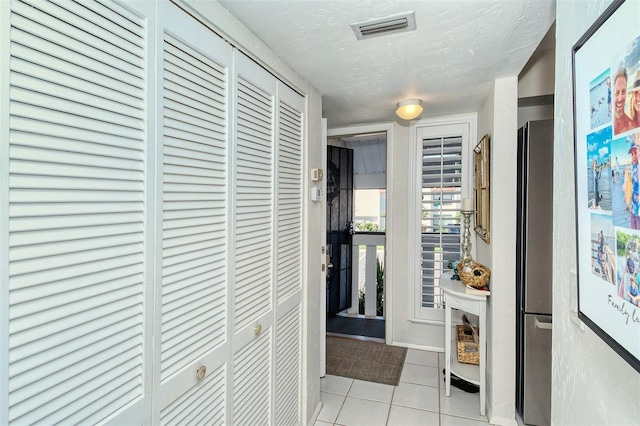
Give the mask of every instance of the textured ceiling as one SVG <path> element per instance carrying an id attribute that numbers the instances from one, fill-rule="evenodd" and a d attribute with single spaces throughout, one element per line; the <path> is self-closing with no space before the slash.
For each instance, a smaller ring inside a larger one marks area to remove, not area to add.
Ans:
<path id="1" fill-rule="evenodd" d="M 221 4 L 265 42 L 280 57 L 323 94 L 323 116 L 327 118 L 330 128 L 395 120 L 395 104 L 403 99 L 418 98 L 423 100 L 424 111 L 422 117 L 477 111 L 490 90 L 494 78 L 518 75 L 553 22 L 555 14 L 555 0 L 333 0 L 218 0 Z M 386 35 L 358 41 L 351 28 L 352 23 L 415 10 L 417 30 Z"/>

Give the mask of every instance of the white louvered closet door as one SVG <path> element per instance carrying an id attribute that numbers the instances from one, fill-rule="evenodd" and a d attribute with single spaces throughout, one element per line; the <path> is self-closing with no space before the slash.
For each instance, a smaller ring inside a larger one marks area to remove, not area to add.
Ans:
<path id="1" fill-rule="evenodd" d="M 276 238 L 275 261 L 276 269 L 276 332 L 275 355 L 275 425 L 292 425 L 301 424 L 302 330 L 302 221 L 303 180 L 302 171 L 303 147 L 303 122 L 304 100 L 301 96 L 280 82 L 278 88 L 277 131 L 277 151 Z"/>
<path id="2" fill-rule="evenodd" d="M 230 200 L 228 188 L 229 159 L 228 150 L 231 47 L 204 26 L 173 5 L 161 3 L 158 38 L 162 48 L 162 85 L 159 89 L 161 105 L 162 148 L 159 157 L 162 199 L 158 221 L 162 238 L 160 305 L 156 320 L 160 327 L 155 360 L 159 366 L 160 391 L 159 406 L 160 424 L 184 425 L 189 424 L 228 424 L 226 390 L 229 343 L 227 334 L 228 320 L 228 244 L 229 232 L 228 213 Z M 199 380 L 195 371 L 203 365 L 206 369 L 205 377 Z"/>
<path id="3" fill-rule="evenodd" d="M 276 79 L 241 53 L 235 52 L 235 78 L 234 92 L 235 104 L 234 155 L 235 165 L 234 178 L 235 202 L 233 215 L 234 219 L 233 316 L 233 425 L 264 425 L 272 423 L 273 372 L 274 316 L 274 278 L 273 253 L 275 248 L 274 233 L 275 175 L 275 98 L 277 87 Z"/>
<path id="4" fill-rule="evenodd" d="M 302 329 L 303 98 L 232 47 L 168 0 L 119 3 L 106 0 L 0 2 L 0 33 L 10 33 L 0 62 L 10 81 L 2 93 L 1 145 L 0 197 L 9 207 L 0 209 L 0 313 L 0 372 L 0 424 L 176 424 L 292 425 L 301 423 Z M 198 379 L 196 370 L 206 366 L 205 378 Z"/>
<path id="5" fill-rule="evenodd" d="M 9 201 L 8 293 L 8 402 L 1 412 L 0 423 L 25 424 L 93 424 L 103 422 L 128 406 L 127 422 L 142 423 L 148 402 L 145 387 L 151 365 L 143 352 L 150 338 L 145 282 L 149 237 L 144 226 L 149 197 L 146 160 L 150 125 L 147 97 L 150 77 L 146 10 L 139 13 L 113 2 L 15 1 L 11 3 L 10 56 L 10 88 L 8 197 Z M 3 313 L 7 307 L 7 300 L 1 300 Z M 7 400 L 7 394 L 2 393 L 2 406 Z M 138 10 L 150 6 L 140 3 Z"/>

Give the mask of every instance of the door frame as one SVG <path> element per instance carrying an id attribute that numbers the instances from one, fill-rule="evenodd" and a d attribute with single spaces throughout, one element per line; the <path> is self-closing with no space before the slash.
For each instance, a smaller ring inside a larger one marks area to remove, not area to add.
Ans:
<path id="1" fill-rule="evenodd" d="M 394 216 L 393 206 L 389 201 L 393 199 L 393 182 L 391 178 L 393 174 L 393 153 L 395 122 L 333 128 L 327 130 L 327 136 L 322 141 L 324 155 L 326 155 L 328 137 L 386 132 L 386 150 L 387 154 L 386 167 L 386 234 L 385 257 L 384 307 L 385 317 L 385 342 L 389 345 L 393 342 L 392 329 L 393 316 L 392 307 L 393 284 L 392 279 L 393 261 L 393 232 Z M 321 368 L 324 372 L 326 361 L 325 357 L 326 343 L 326 310 L 325 301 L 321 310 L 320 328 L 321 336 Z M 326 196 L 322 204 L 326 215 Z M 326 216 L 325 218 L 325 235 L 326 233 Z M 326 168 L 326 157 L 323 163 Z"/>

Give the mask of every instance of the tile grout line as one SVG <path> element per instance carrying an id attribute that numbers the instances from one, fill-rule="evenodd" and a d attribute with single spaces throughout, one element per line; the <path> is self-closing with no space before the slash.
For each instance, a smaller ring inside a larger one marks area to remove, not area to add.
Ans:
<path id="1" fill-rule="evenodd" d="M 333 423 L 335 425 L 339 425 L 339 423 L 337 423 L 339 417 L 342 410 L 343 409 L 352 387 L 355 382 L 355 379 L 351 379 L 351 383 L 345 395 L 341 405 L 339 409 L 335 419 Z"/>
<path id="2" fill-rule="evenodd" d="M 387 426 L 389 426 L 390 413 L 392 405 L 393 405 L 393 400 L 397 386 L 394 386 L 392 391 L 391 398 L 389 402 L 389 406 L 387 414 L 387 416 L 385 424 Z"/>

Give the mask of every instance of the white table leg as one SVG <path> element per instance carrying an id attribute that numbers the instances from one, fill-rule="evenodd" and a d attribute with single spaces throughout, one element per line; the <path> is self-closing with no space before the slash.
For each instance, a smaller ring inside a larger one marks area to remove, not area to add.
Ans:
<path id="1" fill-rule="evenodd" d="M 480 387 L 479 391 L 480 395 L 480 413 L 483 417 L 485 414 L 485 405 L 486 369 L 486 357 L 487 353 L 486 336 L 487 332 L 486 325 L 486 304 L 482 303 L 480 306 L 479 325 L 480 333 L 479 372 L 480 380 Z"/>
<path id="2" fill-rule="evenodd" d="M 451 309 L 445 301 L 446 306 L 445 313 L 445 393 L 447 397 L 449 397 L 451 388 Z"/>

